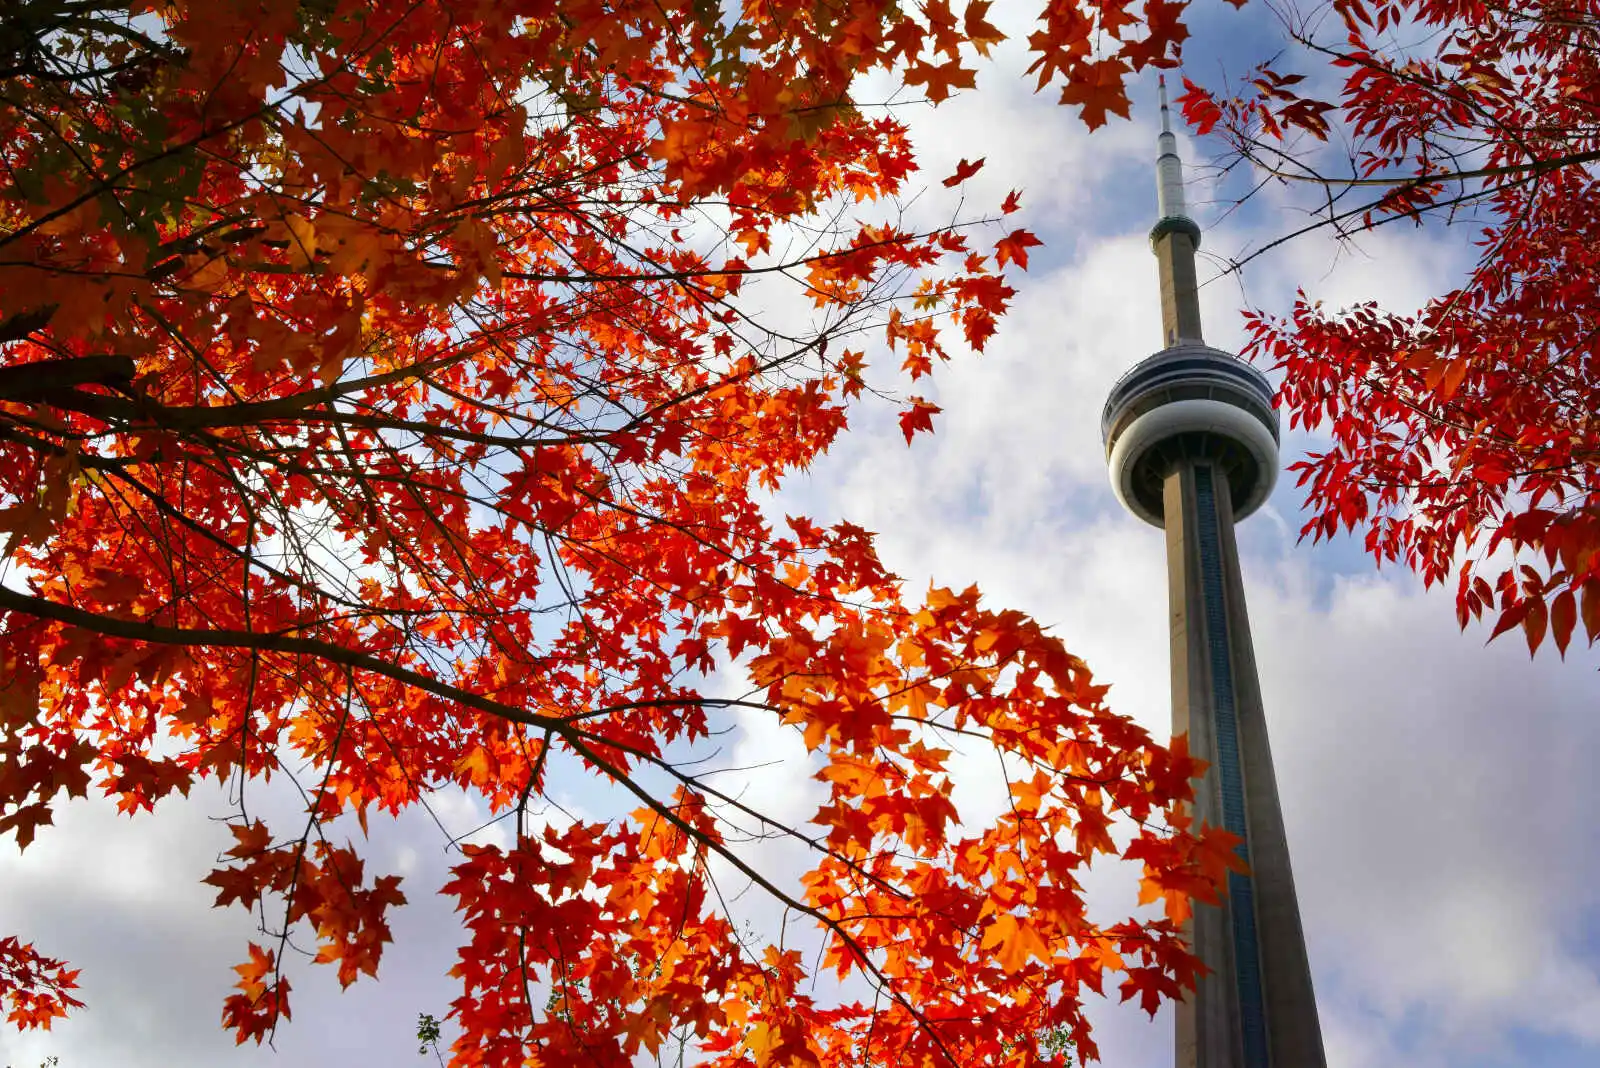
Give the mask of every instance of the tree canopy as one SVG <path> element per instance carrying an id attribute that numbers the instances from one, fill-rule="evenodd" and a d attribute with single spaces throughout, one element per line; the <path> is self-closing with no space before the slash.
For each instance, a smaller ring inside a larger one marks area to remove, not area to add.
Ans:
<path id="1" fill-rule="evenodd" d="M 1600 158 L 1600 11 L 1593 3 L 1449 0 L 1341 0 L 1285 20 L 1292 47 L 1255 73 L 1239 94 L 1213 93 L 1191 83 L 1185 113 L 1201 134 L 1216 130 L 1258 178 L 1313 190 L 1311 228 L 1331 226 L 1348 235 L 1394 223 L 1446 222 L 1470 228 L 1478 251 L 1468 277 L 1415 312 L 1371 303 L 1333 310 L 1304 295 L 1287 317 L 1253 314 L 1250 353 L 1286 372 L 1281 396 L 1294 424 L 1329 428 L 1332 445 L 1296 465 L 1311 514 L 1303 531 L 1320 540 L 1342 529 L 1363 531 L 1366 546 L 1379 561 L 1402 561 L 1430 584 L 1454 581 L 1460 621 L 1490 615 L 1497 635 L 1520 626 L 1533 652 L 1548 633 L 1564 655 L 1575 632 L 1600 639 L 1600 190 L 1593 167 Z"/>
<path id="2" fill-rule="evenodd" d="M 132 815 L 205 779 L 234 782 L 233 848 L 205 881 L 260 923 L 222 1017 L 240 1040 L 261 1039 L 289 1017 L 296 970 L 331 964 L 343 985 L 378 972 L 400 879 L 369 871 L 351 826 L 463 789 L 515 823 L 510 847 L 465 846 L 444 890 L 462 914 L 453 1064 L 628 1063 L 679 1030 L 708 1064 L 1050 1064 L 1065 1037 L 1093 1056 L 1080 994 L 1110 986 L 1152 1009 L 1195 975 L 1180 929 L 1192 896 L 1213 900 L 1233 843 L 1182 817 L 1195 762 L 1110 710 L 1084 664 L 1032 620 L 949 589 L 910 599 L 859 527 L 769 515 L 764 495 L 819 455 L 878 388 L 865 353 L 885 345 L 915 381 L 957 347 L 983 348 L 1036 239 L 1006 222 L 1019 200 L 923 233 L 902 226 L 895 199 L 914 179 L 912 147 L 896 114 L 852 99 L 854 80 L 878 69 L 936 101 L 973 85 L 975 62 L 1001 39 L 984 2 L 922 5 L 602 0 L 205 0 L 17 0 L 0 13 L 0 499 L 7 569 L 0 591 L 0 829 L 26 848 L 65 794 L 105 793 Z M 1181 3 L 1048 3 L 1030 40 L 1037 77 L 1093 126 L 1127 110 L 1124 76 L 1177 56 Z M 800 731 L 829 798 L 808 823 L 789 826 L 719 789 L 701 747 L 737 708 Z M 70 966 L 11 935 L 0 941 L 0 998 L 13 1025 L 46 1025 L 76 1005 Z M 947 766 L 953 740 L 993 747 L 1010 775 L 1011 808 L 990 823 L 960 822 Z M 778 936 L 744 939 L 720 906 L 717 874 L 752 882 L 822 938 L 820 966 Z M 1090 916 L 1074 873 L 1102 853 L 1143 863 L 1143 902 L 1165 901 L 1164 915 Z M 585 777 L 616 811 L 561 826 L 529 816 L 557 774 Z M 739 844 L 768 835 L 803 844 L 813 868 L 792 887 L 751 866 Z M 271 779 L 300 787 L 305 819 L 271 827 L 244 803 Z M 898 400 L 908 442 L 938 410 L 912 395 Z M 836 999 L 813 991 L 813 967 L 847 984 Z"/>

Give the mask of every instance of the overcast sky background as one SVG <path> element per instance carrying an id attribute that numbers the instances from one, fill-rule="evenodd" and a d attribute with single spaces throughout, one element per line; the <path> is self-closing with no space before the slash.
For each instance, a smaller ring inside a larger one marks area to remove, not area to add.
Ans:
<path id="1" fill-rule="evenodd" d="M 1572 1066 L 1600 1064 L 1600 775 L 1600 654 L 1580 646 L 1562 663 L 1547 646 L 1533 663 L 1515 635 L 1485 647 L 1486 628 L 1457 629 L 1449 591 L 1424 592 L 1409 571 L 1376 570 L 1355 541 L 1298 544 L 1299 496 L 1286 477 L 1268 506 L 1239 528 L 1245 583 L 1282 799 L 1331 1068 Z M 1026 195 L 1017 222 L 1045 239 L 989 352 L 937 370 L 938 433 L 905 446 L 888 408 L 864 411 L 833 453 L 785 490 L 774 507 L 879 531 L 879 554 L 914 590 L 978 583 L 990 604 L 1022 608 L 1050 625 L 1112 688 L 1113 704 L 1164 737 L 1170 728 L 1162 536 L 1118 509 L 1106 481 L 1098 433 L 1099 408 L 1114 378 L 1161 343 L 1155 267 L 1144 237 L 1154 216 L 1154 77 L 1137 84 L 1135 118 L 1093 135 L 1022 79 L 1023 51 L 1011 44 L 980 75 L 980 90 L 934 109 L 911 109 L 926 177 L 935 184 L 962 157 L 989 161 L 965 189 L 975 204 L 997 203 L 1011 187 Z M 213 891 L 198 882 L 228 843 L 225 798 L 197 791 L 193 800 L 162 803 L 157 818 L 117 819 L 105 804 L 75 804 L 19 859 L 11 843 L 0 844 L 0 933 L 15 932 L 79 967 L 87 1009 L 47 1034 L 0 1031 L 0 1065 L 28 1068 L 55 1054 L 63 1068 L 414 1064 L 416 1014 L 446 1012 L 458 925 L 446 901 L 430 896 L 451 861 L 426 815 L 374 822 L 368 869 L 405 873 L 412 904 L 398 913 L 381 980 L 340 994 L 329 968 L 296 970 L 293 1018 L 272 1050 L 233 1046 L 217 1019 L 254 925 L 239 909 L 210 910 Z M 1404 309 L 1449 286 L 1465 262 L 1460 235 L 1395 228 L 1342 253 L 1318 236 L 1290 243 L 1237 278 L 1223 277 L 1202 292 L 1208 341 L 1237 348 L 1241 302 L 1282 311 L 1298 283 L 1337 307 L 1370 296 Z M 1240 74 L 1274 50 L 1275 28 L 1264 5 L 1199 7 L 1186 70 L 1199 81 Z M 1227 195 L 1197 180 L 1189 195 L 1209 252 L 1229 257 L 1297 224 L 1272 191 L 1219 225 Z M 1171 1019 L 1107 1003 L 1094 1006 L 1104 1063 L 1115 1068 L 1158 1068 L 1171 1063 Z M 816 787 L 803 772 L 768 769 L 746 782 L 747 798 L 803 816 L 815 809 Z M 795 739 L 753 722 L 733 751 L 736 760 L 799 752 Z M 453 833 L 470 829 L 483 815 L 461 799 L 440 798 L 436 810 Z M 1098 876 L 1093 892 L 1119 908 L 1132 880 L 1115 871 Z M 959 194 L 936 188 L 914 209 L 937 219 Z M 964 788 L 976 806 L 991 770 L 974 763 Z M 1286 465 L 1316 439 L 1285 433 Z M 1191 163 L 1215 149 L 1180 138 Z"/>

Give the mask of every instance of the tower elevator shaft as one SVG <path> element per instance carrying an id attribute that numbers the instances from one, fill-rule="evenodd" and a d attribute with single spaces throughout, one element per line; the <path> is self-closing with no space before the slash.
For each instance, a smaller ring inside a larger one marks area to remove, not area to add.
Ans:
<path id="1" fill-rule="evenodd" d="M 1211 970 L 1177 1008 L 1176 1065 L 1184 1068 L 1323 1068 L 1325 1061 L 1264 716 L 1234 534 L 1233 510 L 1225 473 L 1210 459 L 1178 460 L 1164 482 L 1165 541 L 1168 560 L 1173 732 L 1187 734 L 1191 754 L 1210 765 L 1196 785 L 1194 821 L 1223 827 L 1242 839 L 1239 849 L 1251 874 L 1230 873 L 1222 906 L 1196 905 L 1190 929 L 1195 951 Z"/>

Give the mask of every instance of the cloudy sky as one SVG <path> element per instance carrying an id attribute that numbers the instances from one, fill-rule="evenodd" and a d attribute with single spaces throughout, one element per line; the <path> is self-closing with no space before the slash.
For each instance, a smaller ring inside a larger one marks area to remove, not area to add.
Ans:
<path id="1" fill-rule="evenodd" d="M 1449 592 L 1426 592 L 1409 572 L 1376 570 L 1355 543 L 1298 544 L 1299 499 L 1286 478 L 1267 507 L 1239 528 L 1251 621 L 1324 1032 L 1332 1068 L 1570 1066 L 1600 1063 L 1600 774 L 1600 652 L 1578 648 L 1562 663 L 1547 646 L 1533 663 L 1514 638 L 1485 646 L 1486 628 L 1457 629 Z M 1098 435 L 1099 406 L 1116 375 L 1160 344 L 1154 264 L 1144 237 L 1153 216 L 1154 79 L 1138 86 L 1134 119 L 1093 135 L 1021 80 L 1022 53 L 1008 50 L 980 76 L 980 92 L 912 115 L 928 178 L 938 180 L 962 157 L 989 160 L 967 189 L 981 204 L 1024 190 L 1024 224 L 1046 239 L 990 351 L 939 369 L 937 433 L 906 447 L 887 410 L 866 412 L 836 450 L 774 504 L 827 522 L 844 517 L 880 533 L 880 554 L 915 589 L 978 583 L 991 604 L 1020 607 L 1047 623 L 1111 685 L 1116 706 L 1162 734 L 1169 728 L 1164 566 L 1161 535 L 1118 509 L 1106 484 Z M 217 1026 L 220 1007 L 253 924 L 238 910 L 211 911 L 212 891 L 196 882 L 228 844 L 225 797 L 200 795 L 137 821 L 114 818 L 107 805 L 66 808 L 21 862 L 9 842 L 0 846 L 0 932 L 18 932 L 80 967 L 87 1010 L 47 1035 L 0 1032 L 0 1065 L 30 1068 L 54 1054 L 63 1068 L 414 1064 L 416 1014 L 446 1011 L 457 924 L 446 903 L 429 897 L 449 864 L 438 829 L 421 813 L 372 830 L 371 864 L 406 874 L 412 905 L 400 911 L 381 979 L 340 994 L 327 968 L 295 975 L 295 1017 L 272 1049 L 236 1048 Z M 1456 234 L 1394 230 L 1341 252 L 1317 237 L 1298 241 L 1203 290 L 1208 340 L 1237 347 L 1241 302 L 1282 310 L 1297 283 L 1337 306 L 1371 296 L 1403 309 L 1448 286 L 1464 261 Z M 1238 12 L 1203 7 L 1186 68 L 1198 81 L 1239 74 L 1274 49 L 1271 19 L 1262 4 Z M 1295 224 L 1273 193 L 1221 222 L 1229 193 L 1196 179 L 1189 202 L 1207 231 L 1205 249 L 1226 258 Z M 1171 1063 L 1171 1022 L 1108 1003 L 1094 1006 L 1104 1062 L 1112 1068 L 1158 1068 Z M 805 774 L 770 771 L 751 784 L 771 806 L 805 814 L 816 804 Z M 752 724 L 733 755 L 795 751 L 794 740 Z M 454 834 L 483 818 L 466 802 L 441 797 L 437 813 Z M 1286 434 L 1286 464 L 1316 440 Z M 1125 891 L 1114 871 L 1095 885 L 1106 896 Z M 949 212 L 939 190 L 916 210 Z M 1184 140 L 1191 162 L 1216 149 Z"/>

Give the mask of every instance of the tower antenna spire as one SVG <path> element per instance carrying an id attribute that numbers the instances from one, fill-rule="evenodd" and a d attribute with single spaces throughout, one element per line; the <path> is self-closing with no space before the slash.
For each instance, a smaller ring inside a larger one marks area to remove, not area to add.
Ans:
<path id="1" fill-rule="evenodd" d="M 1174 346 L 1183 341 L 1200 342 L 1202 338 L 1195 259 L 1201 238 L 1200 226 L 1189 216 L 1185 202 L 1183 167 L 1171 125 L 1165 80 L 1163 74 L 1160 79 L 1161 128 L 1156 165 L 1158 218 L 1150 233 L 1150 242 L 1159 262 L 1163 336 L 1165 345 Z"/>
<path id="2" fill-rule="evenodd" d="M 1192 244 L 1197 249 L 1199 245 L 1199 229 L 1188 214 L 1185 201 L 1182 159 L 1178 154 L 1176 137 L 1171 127 L 1171 116 L 1164 74 L 1159 80 L 1161 131 L 1158 137 L 1157 180 L 1159 226 L 1161 222 L 1170 219 L 1181 219 L 1187 221 L 1192 232 Z"/>

